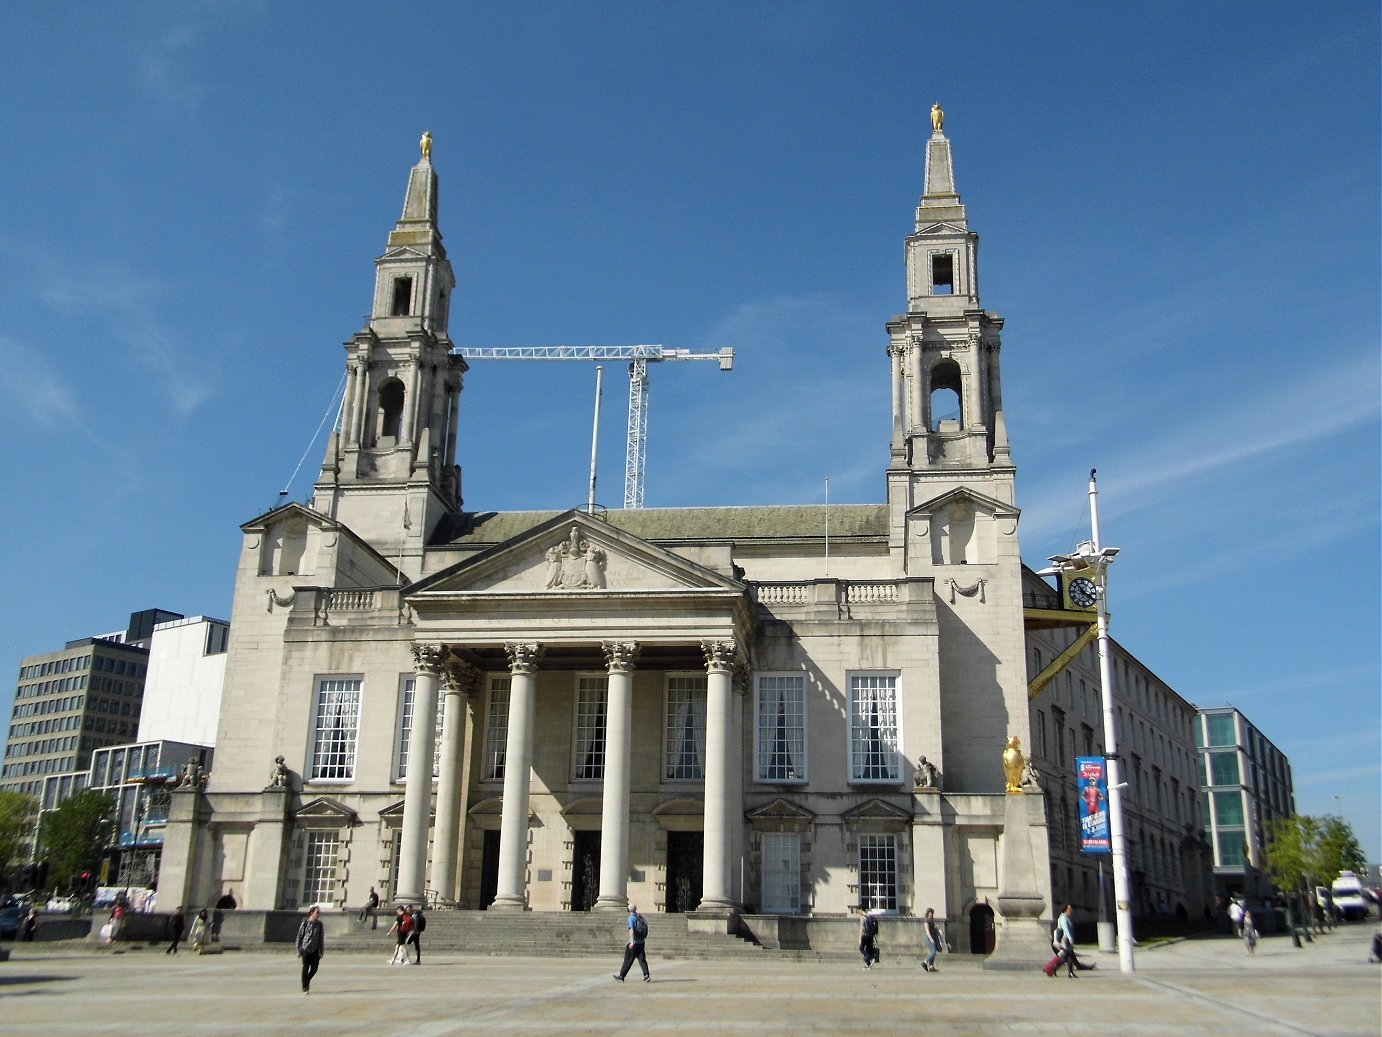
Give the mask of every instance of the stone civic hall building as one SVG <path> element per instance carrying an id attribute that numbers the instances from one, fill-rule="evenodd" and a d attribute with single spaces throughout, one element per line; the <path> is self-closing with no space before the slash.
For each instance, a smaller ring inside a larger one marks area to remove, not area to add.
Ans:
<path id="1" fill-rule="evenodd" d="M 1002 318 L 980 307 L 977 244 L 955 184 L 950 142 L 938 129 L 926 144 L 925 187 L 905 249 L 907 311 L 887 322 L 876 403 L 892 410 L 891 441 L 878 447 L 886 500 L 869 505 L 684 508 L 583 513 L 469 511 L 462 505 L 458 405 L 467 367 L 446 332 L 454 279 L 438 226 L 438 178 L 428 153 L 410 172 L 403 211 L 377 266 L 371 318 L 345 346 L 346 399 L 308 506 L 289 503 L 244 524 L 214 771 L 208 786 L 175 793 L 159 888 L 165 902 L 204 903 L 225 888 L 247 909 L 360 904 L 373 884 L 387 899 L 549 912 L 641 908 L 721 919 L 754 914 L 829 917 L 864 909 L 918 916 L 929 906 L 953 923 L 999 909 L 999 896 L 1020 893 L 1028 920 L 1050 909 L 1042 797 L 1005 796 L 1001 753 L 1011 734 L 1030 744 L 1018 515 L 999 378 Z"/>

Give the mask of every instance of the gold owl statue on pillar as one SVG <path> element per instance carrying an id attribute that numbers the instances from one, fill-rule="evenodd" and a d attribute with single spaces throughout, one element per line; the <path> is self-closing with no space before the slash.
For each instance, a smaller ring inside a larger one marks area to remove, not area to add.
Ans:
<path id="1" fill-rule="evenodd" d="M 1020 738 L 1015 735 L 1010 737 L 1002 754 L 1002 762 L 1006 778 L 1006 793 L 1010 795 L 1020 795 L 1024 794 L 1021 784 L 1026 763 L 1025 757 L 1020 747 Z"/>

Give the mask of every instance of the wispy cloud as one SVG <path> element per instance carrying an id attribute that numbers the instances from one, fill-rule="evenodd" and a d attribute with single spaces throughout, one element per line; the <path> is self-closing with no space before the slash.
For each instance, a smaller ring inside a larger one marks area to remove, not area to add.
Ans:
<path id="1" fill-rule="evenodd" d="M 1101 502 L 1104 519 L 1165 504 L 1189 485 L 1200 483 L 1376 423 L 1382 410 L 1377 393 L 1378 369 L 1374 351 L 1361 349 L 1345 355 L 1331 366 L 1317 366 L 1313 374 L 1297 377 L 1221 407 L 1217 414 L 1171 424 L 1149 444 L 1117 450 L 1117 438 L 1108 437 L 1099 445 L 1104 468 L 1117 471 L 1118 496 Z M 1031 544 L 1063 533 L 1071 491 L 1066 483 L 1030 486 L 1024 494 L 1024 538 Z M 1143 444 L 1150 438 L 1139 433 L 1127 437 L 1128 443 Z"/>
<path id="2" fill-rule="evenodd" d="M 0 389 L 10 401 L 10 406 L 35 423 L 45 426 L 80 425 L 81 408 L 70 378 L 57 371 L 40 351 L 11 338 L 0 336 Z"/>
<path id="3" fill-rule="evenodd" d="M 178 416 L 184 418 L 214 393 L 206 375 L 194 371 L 192 351 L 166 329 L 155 315 L 162 312 L 167 290 L 158 282 L 130 271 L 108 266 L 77 274 L 69 271 L 45 282 L 41 296 L 44 303 L 57 312 L 65 314 L 89 314 L 109 325 L 111 336 L 126 345 L 137 360 L 156 375 Z"/>

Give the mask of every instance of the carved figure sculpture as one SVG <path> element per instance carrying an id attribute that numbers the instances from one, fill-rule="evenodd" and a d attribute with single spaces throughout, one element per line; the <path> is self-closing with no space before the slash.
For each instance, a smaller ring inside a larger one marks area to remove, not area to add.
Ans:
<path id="1" fill-rule="evenodd" d="M 420 140 L 419 145 L 422 158 L 430 160 L 432 148 L 432 136 L 430 131 L 424 131 Z"/>
<path id="2" fill-rule="evenodd" d="M 940 779 L 938 769 L 923 755 L 919 758 L 916 766 L 915 785 L 916 789 L 940 789 Z"/>
<path id="3" fill-rule="evenodd" d="M 1026 759 L 1020 748 L 1020 738 L 1014 735 L 1010 737 L 1002 754 L 1002 763 L 1006 778 L 1006 786 L 1005 790 L 1007 794 L 1023 794 L 1022 783 Z"/>
<path id="4" fill-rule="evenodd" d="M 934 103 L 931 109 L 931 119 L 934 133 L 939 134 L 943 131 L 944 113 L 939 103 Z"/>
<path id="5" fill-rule="evenodd" d="M 544 557 L 547 568 L 546 589 L 572 590 L 604 588 L 607 556 L 602 548 L 581 536 L 579 527 L 572 525 L 567 540 L 546 550 Z"/>
<path id="6" fill-rule="evenodd" d="M 546 589 L 552 589 L 562 586 L 562 567 L 563 555 L 561 546 L 554 546 L 546 551 L 545 558 L 548 569 L 548 576 L 546 584 Z"/>
<path id="7" fill-rule="evenodd" d="M 605 573 L 606 556 L 604 551 L 589 541 L 583 543 L 583 547 L 585 586 L 591 588 L 603 588 L 605 584 Z"/>
<path id="8" fill-rule="evenodd" d="M 195 788 L 199 787 L 204 783 L 202 769 L 196 756 L 191 756 L 183 767 L 177 787 L 182 788 L 190 787 Z"/>
<path id="9" fill-rule="evenodd" d="M 289 783 L 288 772 L 285 761 L 284 755 L 278 755 L 275 759 L 275 764 L 274 769 L 271 775 L 270 787 L 288 787 Z"/>
<path id="10" fill-rule="evenodd" d="M 1025 763 L 1022 775 L 1021 787 L 1025 793 L 1041 794 L 1040 776 L 1029 758 Z"/>

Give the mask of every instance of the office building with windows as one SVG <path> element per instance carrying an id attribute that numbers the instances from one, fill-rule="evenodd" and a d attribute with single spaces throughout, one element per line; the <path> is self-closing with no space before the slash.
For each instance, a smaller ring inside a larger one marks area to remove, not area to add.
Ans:
<path id="1" fill-rule="evenodd" d="M 0 789 L 42 795 L 45 776 L 86 770 L 96 749 L 135 738 L 139 726 L 149 654 L 148 646 L 156 623 L 182 616 L 164 610 L 152 609 L 133 613 L 125 630 L 69 641 L 61 650 L 29 657 L 21 660 L 0 781 Z"/>
<path id="2" fill-rule="evenodd" d="M 1197 709 L 1112 638 L 1112 690 L 1123 779 L 1128 783 L 1122 799 L 1133 913 L 1140 916 L 1172 915 L 1199 918 L 1213 903 L 1210 847 L 1201 820 L 1200 764 L 1196 748 Z M 1072 902 L 1086 919 L 1098 914 L 1100 865 L 1106 882 L 1105 893 L 1111 904 L 1110 857 L 1081 853 L 1075 757 L 1105 755 L 1101 682 L 1097 646 L 1093 636 L 1094 610 L 1071 602 L 1060 576 L 1055 588 L 1028 570 L 1024 594 L 1028 622 L 1027 641 L 1032 738 L 1031 759 L 1040 776 L 1048 821 L 1052 894 L 1056 902 Z"/>
<path id="3" fill-rule="evenodd" d="M 1274 890 L 1266 872 L 1267 822 L 1296 814 L 1291 769 L 1288 758 L 1235 707 L 1201 708 L 1194 730 L 1201 766 L 1203 823 L 1213 842 L 1214 891 L 1224 897 L 1237 894 L 1253 897 L 1269 896 Z"/>
<path id="4" fill-rule="evenodd" d="M 1002 318 L 979 305 L 977 249 L 939 118 L 924 151 L 924 190 L 904 246 L 907 311 L 886 322 L 877 352 L 880 502 L 860 505 L 497 512 L 462 504 L 459 455 L 484 447 L 458 432 L 459 399 L 467 366 L 447 335 L 454 276 L 438 227 L 438 178 L 428 149 L 409 175 L 403 211 L 376 266 L 372 315 L 345 347 L 345 399 L 309 504 L 289 503 L 244 523 L 211 787 L 172 791 L 159 892 L 171 901 L 198 903 L 225 888 L 247 909 L 359 903 L 372 885 L 391 898 L 494 910 L 625 911 L 629 903 L 714 921 L 749 915 L 843 916 L 858 909 L 918 917 L 928 906 L 953 925 L 992 919 L 999 932 L 1042 931 L 1036 916 L 1050 906 L 1046 830 L 1040 797 L 1005 794 L 1002 754 L 1010 735 L 1030 744 L 1018 521 L 999 370 Z"/>

